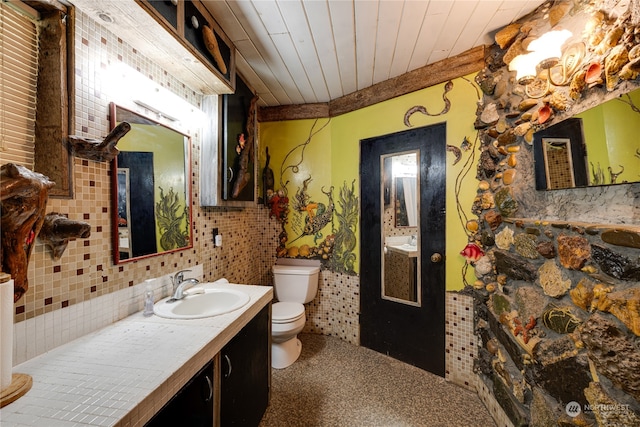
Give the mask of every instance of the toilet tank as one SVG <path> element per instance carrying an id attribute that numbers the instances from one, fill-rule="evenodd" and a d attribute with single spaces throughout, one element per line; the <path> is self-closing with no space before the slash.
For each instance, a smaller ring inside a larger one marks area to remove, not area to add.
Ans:
<path id="1" fill-rule="evenodd" d="M 320 266 L 319 262 L 309 263 L 291 262 L 297 260 L 289 260 L 287 261 L 279 261 L 278 264 L 273 266 L 274 282 L 274 289 L 277 300 L 283 302 L 290 302 L 307 303 L 313 300 L 317 294 Z"/>

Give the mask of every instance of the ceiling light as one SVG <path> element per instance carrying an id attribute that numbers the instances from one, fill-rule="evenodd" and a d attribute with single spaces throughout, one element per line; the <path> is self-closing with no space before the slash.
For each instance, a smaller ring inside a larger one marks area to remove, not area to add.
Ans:
<path id="1" fill-rule="evenodd" d="M 104 22 L 107 23 L 112 23 L 115 21 L 111 15 L 106 12 L 98 12 L 97 16 Z"/>

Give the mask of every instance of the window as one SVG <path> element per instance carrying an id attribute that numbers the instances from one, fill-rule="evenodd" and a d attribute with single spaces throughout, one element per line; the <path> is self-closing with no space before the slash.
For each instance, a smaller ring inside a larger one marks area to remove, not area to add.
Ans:
<path id="1" fill-rule="evenodd" d="M 36 21 L 37 12 L 24 6 L 19 9 L 13 4 L 2 2 L 0 6 L 0 49 L 3 53 L 0 60 L 0 136 L 0 155 L 3 163 L 15 163 L 26 167 L 30 169 L 34 169 L 34 153 L 38 59 L 38 46 Z"/>

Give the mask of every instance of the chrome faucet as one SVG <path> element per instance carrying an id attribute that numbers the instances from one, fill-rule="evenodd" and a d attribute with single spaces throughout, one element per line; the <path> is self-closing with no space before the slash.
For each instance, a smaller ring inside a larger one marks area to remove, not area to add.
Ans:
<path id="1" fill-rule="evenodd" d="M 199 280 L 195 278 L 184 279 L 184 273 L 190 272 L 192 270 L 182 270 L 175 274 L 172 280 L 173 284 L 173 296 L 167 302 L 171 302 L 185 298 L 184 292 L 187 288 L 195 285 L 199 283 Z"/>
<path id="2" fill-rule="evenodd" d="M 174 300 L 180 300 L 184 298 L 184 292 L 186 289 L 199 283 L 199 280 L 195 278 L 189 278 L 179 283 L 171 299 Z"/>
<path id="3" fill-rule="evenodd" d="M 410 243 L 408 243 L 412 246 L 416 246 L 417 244 L 417 235 L 411 235 L 410 239 Z"/>

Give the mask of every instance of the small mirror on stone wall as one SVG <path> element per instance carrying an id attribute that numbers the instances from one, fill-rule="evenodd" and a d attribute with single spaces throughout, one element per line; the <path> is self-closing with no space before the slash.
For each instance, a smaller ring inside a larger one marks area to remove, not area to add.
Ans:
<path id="1" fill-rule="evenodd" d="M 546 190 L 640 182 L 640 92 L 640 88 L 632 92 L 610 100 L 538 132 L 534 135 L 533 148 L 534 152 L 536 189 Z"/>

